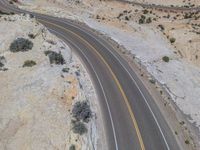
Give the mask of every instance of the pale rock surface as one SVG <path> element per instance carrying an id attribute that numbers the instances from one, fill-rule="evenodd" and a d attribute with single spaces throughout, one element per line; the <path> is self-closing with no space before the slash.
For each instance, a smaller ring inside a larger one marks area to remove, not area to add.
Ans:
<path id="1" fill-rule="evenodd" d="M 75 145 L 77 149 L 81 149 L 86 150 L 95 148 L 98 140 L 98 132 L 96 129 L 96 124 L 97 120 L 93 117 L 92 121 L 87 124 L 88 133 L 82 136 L 73 133 L 71 122 L 72 117 L 70 113 L 74 103 L 77 101 L 88 100 L 91 106 L 92 111 L 96 114 L 98 109 L 94 90 L 88 75 L 79 60 L 64 42 L 54 36 L 43 26 L 34 19 L 27 16 L 12 15 L 14 16 L 2 16 L 0 19 L 0 56 L 4 56 L 6 60 L 5 66 L 3 66 L 9 70 L 0 72 L 0 149 L 19 150 L 25 150 L 29 149 L 34 150 L 41 150 L 46 149 L 51 150 L 55 149 L 64 150 L 68 150 L 71 144 Z M 14 53 L 9 50 L 10 43 L 18 37 L 22 37 L 31 40 L 34 44 L 33 49 L 25 52 L 20 52 Z M 51 65 L 48 58 L 43 52 L 47 50 L 61 52 L 66 62 L 64 65 Z M 25 60 L 34 60 L 37 64 L 32 67 L 22 67 Z M 64 67 L 70 68 L 68 73 L 61 72 Z M 37 35 L 33 40 L 27 36 L 31 33 L 31 34 Z M 78 77 L 76 72 L 78 72 Z"/>

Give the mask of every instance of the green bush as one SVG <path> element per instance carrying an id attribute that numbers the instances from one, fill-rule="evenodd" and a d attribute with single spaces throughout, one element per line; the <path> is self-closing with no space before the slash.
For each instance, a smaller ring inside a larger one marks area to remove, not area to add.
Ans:
<path id="1" fill-rule="evenodd" d="M 69 148 L 69 150 L 76 150 L 76 149 L 75 145 L 72 144 Z"/>
<path id="2" fill-rule="evenodd" d="M 161 59 L 165 62 L 169 62 L 169 57 L 167 56 L 165 56 Z"/>
<path id="3" fill-rule="evenodd" d="M 185 144 L 190 144 L 189 140 L 185 140 Z"/>
<path id="4" fill-rule="evenodd" d="M 57 65 L 61 64 L 61 65 L 65 64 L 65 61 L 61 53 L 59 51 L 59 53 L 52 51 L 45 51 L 45 55 L 49 57 L 50 63 L 51 64 L 57 64 Z"/>
<path id="5" fill-rule="evenodd" d="M 170 38 L 170 42 L 173 43 L 177 40 L 174 38 Z"/>
<path id="6" fill-rule="evenodd" d="M 23 67 L 31 67 L 37 64 L 36 63 L 36 62 L 32 60 L 26 60 L 23 65 Z"/>
<path id="7" fill-rule="evenodd" d="M 27 51 L 32 49 L 33 45 L 33 43 L 27 39 L 22 38 L 18 38 L 12 42 L 10 46 L 10 51 L 13 52 L 20 52 L 21 51 L 22 52 Z"/>
<path id="8" fill-rule="evenodd" d="M 77 134 L 82 135 L 86 133 L 87 133 L 87 129 L 84 123 L 83 123 L 79 121 L 74 123 L 73 124 L 73 132 Z"/>
<path id="9" fill-rule="evenodd" d="M 63 67 L 62 72 L 68 73 L 70 69 L 71 68 L 64 68 Z"/>

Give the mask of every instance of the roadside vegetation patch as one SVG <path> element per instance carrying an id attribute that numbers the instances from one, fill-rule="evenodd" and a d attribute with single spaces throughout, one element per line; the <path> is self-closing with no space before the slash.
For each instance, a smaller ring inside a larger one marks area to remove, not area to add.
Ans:
<path id="1" fill-rule="evenodd" d="M 173 43 L 175 43 L 176 39 L 174 38 L 170 38 L 170 42 Z"/>
<path id="2" fill-rule="evenodd" d="M 165 62 L 169 62 L 169 57 L 167 56 L 165 56 L 161 59 Z"/>
<path id="3" fill-rule="evenodd" d="M 72 129 L 75 134 L 83 135 L 83 134 L 87 133 L 88 130 L 87 129 L 85 124 L 79 121 L 71 123 L 73 124 L 73 128 Z"/>
<path id="4" fill-rule="evenodd" d="M 45 55 L 49 57 L 50 64 L 54 64 L 61 65 L 65 64 L 65 61 L 60 51 L 59 53 L 52 51 L 45 51 Z"/>
<path id="5" fill-rule="evenodd" d="M 72 144 L 69 148 L 69 150 L 76 150 L 76 148 L 74 144 Z"/>
<path id="6" fill-rule="evenodd" d="M 186 139 L 185 142 L 185 144 L 190 144 L 189 140 Z"/>
<path id="7" fill-rule="evenodd" d="M 33 44 L 30 40 L 23 38 L 18 38 L 12 42 L 10 46 L 10 51 L 13 52 L 24 52 L 32 49 L 33 48 Z"/>
<path id="8" fill-rule="evenodd" d="M 79 121 L 81 120 L 82 121 L 88 123 L 90 120 L 92 116 L 92 112 L 90 108 L 90 106 L 87 101 L 82 101 L 84 102 L 79 102 L 75 103 L 75 104 L 72 110 L 72 114 L 75 119 Z"/>
<path id="9" fill-rule="evenodd" d="M 63 67 L 62 72 L 68 73 L 70 69 L 71 68 L 64 68 Z"/>
<path id="10" fill-rule="evenodd" d="M 0 56 L 0 67 L 4 67 L 4 65 L 6 62 L 6 60 L 4 56 Z"/>
<path id="11" fill-rule="evenodd" d="M 32 60 L 26 60 L 23 65 L 23 67 L 31 67 L 37 64 L 36 63 L 36 62 Z"/>
<path id="12" fill-rule="evenodd" d="M 4 12 L 0 10 L 0 15 L 9 15 L 9 13 L 5 12 Z"/>
<path id="13" fill-rule="evenodd" d="M 0 56 L 0 71 L 7 71 L 8 69 L 4 67 L 6 62 L 6 60 L 4 56 Z"/>

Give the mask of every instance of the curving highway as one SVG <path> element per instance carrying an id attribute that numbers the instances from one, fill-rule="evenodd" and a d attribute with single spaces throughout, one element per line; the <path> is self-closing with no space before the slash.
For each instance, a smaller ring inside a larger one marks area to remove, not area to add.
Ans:
<path id="1" fill-rule="evenodd" d="M 170 129 L 160 111 L 149 93 L 135 73 L 128 64 L 112 46 L 111 44 L 101 37 L 98 36 L 85 26 L 73 21 L 54 17 L 36 13 L 31 13 L 35 16 L 37 20 L 43 24 L 53 33 L 70 45 L 75 52 L 80 58 L 86 67 L 90 75 L 96 90 L 103 118 L 103 126 L 104 124 L 106 138 L 105 149 L 112 150 L 178 150 L 180 149 L 174 137 L 173 133 Z M 0 0 L 0 10 L 18 13 L 29 13 L 29 12 L 19 9 L 10 4 L 5 0 Z"/>

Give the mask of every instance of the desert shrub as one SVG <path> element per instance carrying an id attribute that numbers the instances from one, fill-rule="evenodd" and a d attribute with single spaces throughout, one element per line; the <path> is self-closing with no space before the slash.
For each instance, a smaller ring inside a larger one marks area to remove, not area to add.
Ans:
<path id="1" fill-rule="evenodd" d="M 61 53 L 59 51 L 59 53 L 52 51 L 45 51 L 45 55 L 49 57 L 50 64 L 57 64 L 57 65 L 61 64 L 61 65 L 65 64 L 65 61 Z"/>
<path id="2" fill-rule="evenodd" d="M 75 145 L 72 144 L 69 148 L 69 150 L 76 150 L 76 149 Z"/>
<path id="3" fill-rule="evenodd" d="M 85 122 L 89 122 L 91 117 L 92 117 L 92 112 L 90 108 L 90 106 L 87 101 L 82 101 L 84 102 L 76 102 L 72 110 L 72 113 L 73 117 L 77 119 L 77 120 L 81 120 Z"/>
<path id="4" fill-rule="evenodd" d="M 68 73 L 70 69 L 68 68 L 64 68 L 63 67 L 62 72 L 64 72 Z"/>
<path id="5" fill-rule="evenodd" d="M 146 23 L 151 23 L 152 21 L 150 17 L 146 19 Z"/>
<path id="6" fill-rule="evenodd" d="M 87 129 L 84 123 L 83 123 L 79 121 L 74 123 L 73 124 L 73 132 L 77 134 L 82 135 L 85 133 L 87 133 Z"/>
<path id="7" fill-rule="evenodd" d="M 161 59 L 165 62 L 169 62 L 169 57 L 167 56 L 165 56 Z"/>
<path id="8" fill-rule="evenodd" d="M 0 63 L 0 67 L 4 67 L 4 65 L 1 61 Z"/>
<path id="9" fill-rule="evenodd" d="M 154 79 L 150 79 L 149 82 L 153 84 L 157 83 L 156 82 Z"/>
<path id="10" fill-rule="evenodd" d="M 100 16 L 98 15 L 97 14 L 96 19 L 100 19 Z"/>
<path id="11" fill-rule="evenodd" d="M 146 17 L 143 15 L 141 15 L 141 18 L 139 20 L 139 24 L 141 24 L 145 23 L 145 21 Z"/>
<path id="12" fill-rule="evenodd" d="M 56 42 L 52 40 L 47 40 L 47 41 L 49 44 L 56 45 Z"/>
<path id="13" fill-rule="evenodd" d="M 26 60 L 23 65 L 23 67 L 31 67 L 37 64 L 36 63 L 36 62 L 32 60 Z"/>
<path id="14" fill-rule="evenodd" d="M 4 67 L 4 65 L 6 61 L 5 57 L 4 56 L 0 56 L 0 67 Z"/>
<path id="15" fill-rule="evenodd" d="M 177 40 L 174 38 L 170 38 L 170 42 L 173 43 Z"/>
<path id="16" fill-rule="evenodd" d="M 0 10 L 0 14 L 3 15 L 9 15 L 9 13 L 5 12 Z"/>
<path id="17" fill-rule="evenodd" d="M 165 29 L 163 25 L 159 24 L 158 27 L 163 31 Z"/>
<path id="18" fill-rule="evenodd" d="M 125 20 L 129 21 L 129 17 L 127 16 L 125 16 Z"/>
<path id="19" fill-rule="evenodd" d="M 189 140 L 185 140 L 185 144 L 190 144 Z"/>
<path id="20" fill-rule="evenodd" d="M 149 11 L 145 9 L 144 11 L 143 9 L 143 14 L 147 14 Z"/>
<path id="21" fill-rule="evenodd" d="M 35 37 L 35 35 L 31 33 L 27 35 L 30 37 L 28 38 L 34 39 Z"/>
<path id="22" fill-rule="evenodd" d="M 120 13 L 117 17 L 118 19 L 122 17 L 123 15 L 123 13 Z"/>
<path id="23" fill-rule="evenodd" d="M 13 52 L 17 52 L 21 51 L 22 52 L 27 51 L 32 49 L 33 45 L 33 43 L 27 39 L 22 38 L 18 38 L 12 42 L 10 46 L 10 51 Z"/>

